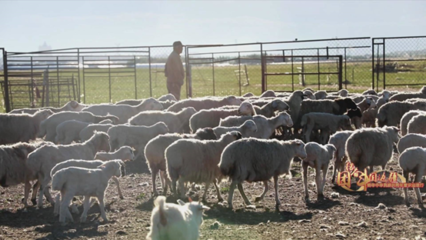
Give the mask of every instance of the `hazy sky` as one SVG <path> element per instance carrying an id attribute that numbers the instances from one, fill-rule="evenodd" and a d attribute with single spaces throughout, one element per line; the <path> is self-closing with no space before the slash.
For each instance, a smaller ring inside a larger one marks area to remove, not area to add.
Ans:
<path id="1" fill-rule="evenodd" d="M 426 35 L 426 1 L 259 1 L 128 1 L 4 1 L 0 0 L 0 47 L 4 47 L 9 51 L 35 51 L 45 42 L 55 49 L 73 47 L 161 45 L 168 45 L 177 40 L 181 40 L 184 44 L 235 43 L 267 41 L 283 41 L 297 39 L 360 37 L 369 36 L 373 37 L 419 35 Z"/>

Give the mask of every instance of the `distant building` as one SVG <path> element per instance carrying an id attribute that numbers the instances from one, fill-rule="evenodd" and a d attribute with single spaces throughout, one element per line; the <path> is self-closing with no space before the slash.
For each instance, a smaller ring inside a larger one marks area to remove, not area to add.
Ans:
<path id="1" fill-rule="evenodd" d="M 39 47 L 39 51 L 51 50 L 52 48 L 49 44 L 48 46 L 46 42 L 44 42 L 44 44 L 40 46 Z"/>

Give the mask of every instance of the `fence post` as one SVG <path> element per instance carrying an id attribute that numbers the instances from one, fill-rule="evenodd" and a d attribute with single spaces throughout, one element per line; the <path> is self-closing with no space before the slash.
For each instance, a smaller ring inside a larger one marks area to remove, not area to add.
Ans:
<path id="1" fill-rule="evenodd" d="M 375 67 L 375 57 L 374 53 L 375 49 L 373 48 L 375 48 L 375 44 L 374 43 L 375 39 L 373 37 L 372 39 L 372 89 L 376 88 L 375 87 L 375 71 L 374 73 Z"/>
<path id="2" fill-rule="evenodd" d="M 187 98 L 192 97 L 192 78 L 190 62 L 189 55 L 189 46 L 185 47 L 185 63 L 186 75 L 186 80 L 187 88 L 186 86 L 187 94 Z"/>
<path id="3" fill-rule="evenodd" d="M 214 61 L 214 53 L 212 53 L 212 73 L 213 89 L 213 96 L 215 96 L 215 76 Z"/>
<path id="4" fill-rule="evenodd" d="M 134 75 L 135 91 L 135 99 L 137 99 L 137 68 L 136 61 L 136 57 L 134 54 Z"/>
<path id="5" fill-rule="evenodd" d="M 4 84 L 4 92 L 5 108 L 6 112 L 10 112 L 11 111 L 9 97 L 8 74 L 7 55 L 7 51 L 3 48 L 3 66 Z"/>
<path id="6" fill-rule="evenodd" d="M 108 70 L 109 86 L 109 97 L 108 102 L 112 103 L 111 102 L 111 75 L 110 62 L 111 64 L 110 60 L 110 56 L 108 56 Z"/>
<path id="7" fill-rule="evenodd" d="M 148 48 L 148 52 L 149 56 L 148 54 L 149 68 L 149 77 L 150 93 L 150 97 L 152 97 L 152 83 L 151 68 L 151 47 Z"/>
<path id="8" fill-rule="evenodd" d="M 343 66 L 342 64 L 343 58 L 341 54 L 339 57 L 339 72 L 338 76 L 339 80 L 339 90 L 343 89 L 342 88 L 342 75 L 343 77 L 342 70 Z"/>
<path id="9" fill-rule="evenodd" d="M 77 54 L 78 64 L 77 68 L 78 72 L 78 86 L 77 90 L 78 88 L 77 95 L 78 101 L 80 104 L 81 100 L 80 97 L 81 93 L 80 95 L 81 90 L 80 87 L 81 87 L 80 82 L 80 52 L 78 48 L 77 50 Z"/>
<path id="10" fill-rule="evenodd" d="M 385 44 L 385 40 L 387 39 L 383 38 L 383 54 L 382 52 L 383 58 L 383 90 L 386 89 L 386 59 Z"/>
<path id="11" fill-rule="evenodd" d="M 240 52 L 238 52 L 238 56 L 239 72 L 239 76 L 238 74 L 239 78 L 239 94 L 241 97 L 241 63 Z"/>
<path id="12" fill-rule="evenodd" d="M 260 43 L 261 60 L 261 75 L 262 85 L 261 83 L 262 87 L 262 93 L 266 91 L 265 73 L 264 59 L 263 52 L 263 45 L 264 44 Z"/>

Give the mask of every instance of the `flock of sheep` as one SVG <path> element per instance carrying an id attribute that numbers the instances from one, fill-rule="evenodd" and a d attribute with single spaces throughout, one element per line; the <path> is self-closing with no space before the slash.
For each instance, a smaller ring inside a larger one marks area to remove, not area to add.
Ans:
<path id="1" fill-rule="evenodd" d="M 69 207 L 75 214 L 79 211 L 72 201 L 74 196 L 83 196 L 83 212 L 79 221 L 84 222 L 93 199 L 97 199 L 103 220 L 107 221 L 104 206 L 104 195 L 110 178 L 116 182 L 119 197 L 123 198 L 117 178 L 125 176 L 125 162 L 131 160 L 146 162 L 152 175 L 153 194 L 159 195 L 155 180 L 159 172 L 163 195 L 168 194 L 168 189 L 182 199 L 186 198 L 187 188 L 194 184 L 206 184 L 202 199 L 206 202 L 206 194 L 210 185 L 214 184 L 218 201 L 223 201 L 218 184 L 227 177 L 231 183 L 227 203 L 232 208 L 233 193 L 237 187 L 246 205 L 252 204 L 244 192 L 242 182 L 264 182 L 264 192 L 254 200 L 261 201 L 268 190 L 268 180 L 274 178 L 276 209 L 280 204 L 278 189 L 278 176 L 285 174 L 290 177 L 291 164 L 294 158 L 301 158 L 305 198 L 309 199 L 307 187 L 307 167 L 315 168 L 318 199 L 323 197 L 327 172 L 331 160 L 334 166 L 332 182 L 336 181 L 336 171 L 342 171 L 346 161 L 350 161 L 361 171 L 367 168 L 371 172 L 374 166 L 380 166 L 384 169 L 391 157 L 396 143 L 403 175 L 408 180 L 409 173 L 415 174 L 414 182 L 420 182 L 426 170 L 426 87 L 422 87 L 419 92 L 400 93 L 383 90 L 380 94 L 371 89 L 361 94 L 352 94 L 344 89 L 334 93 L 309 89 L 287 93 L 265 92 L 259 97 L 250 93 L 240 96 L 194 98 L 177 101 L 170 93 L 157 99 L 125 100 L 112 104 L 84 105 L 72 100 L 60 108 L 18 109 L 6 114 L 0 114 L 0 175 L 0 186 L 5 187 L 21 184 L 25 185 L 23 204 L 27 207 L 29 194 L 32 187 L 31 202 L 39 207 L 43 207 L 43 195 L 54 207 L 54 213 L 62 223 L 73 220 Z M 164 196 L 158 196 L 152 214 L 151 230 L 147 239 L 161 239 L 168 235 L 178 239 L 197 239 L 203 210 L 210 209 L 199 202 L 184 202 L 178 199 L 178 204 L 167 203 Z M 417 187 L 415 191 L 419 205 L 423 207 L 420 192 Z M 407 192 L 404 188 L 406 204 L 409 204 Z M 54 199 L 51 194 L 51 190 L 57 192 Z"/>

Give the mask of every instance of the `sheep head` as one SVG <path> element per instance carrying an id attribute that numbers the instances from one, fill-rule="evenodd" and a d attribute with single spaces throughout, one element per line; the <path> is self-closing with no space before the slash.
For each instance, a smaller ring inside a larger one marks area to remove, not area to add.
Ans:
<path id="1" fill-rule="evenodd" d="M 305 145 L 302 140 L 296 139 L 295 140 L 291 140 L 289 141 L 292 147 L 294 148 L 295 156 L 301 158 L 301 159 L 305 159 L 307 156 L 307 154 L 305 149 Z M 287 142 L 287 141 L 284 141 L 284 143 Z"/>
<path id="2" fill-rule="evenodd" d="M 217 138 L 217 137 L 212 128 L 208 127 L 204 128 L 201 128 L 196 131 L 194 139 L 204 140 L 216 140 Z"/>

